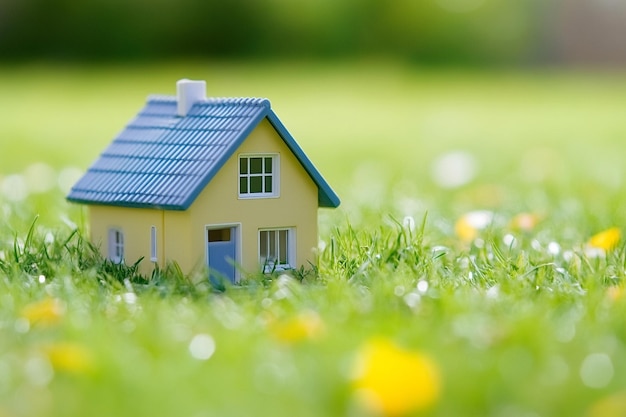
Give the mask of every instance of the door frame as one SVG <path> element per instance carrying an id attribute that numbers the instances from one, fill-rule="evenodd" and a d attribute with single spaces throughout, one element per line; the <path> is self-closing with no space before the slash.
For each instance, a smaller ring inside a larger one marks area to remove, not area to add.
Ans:
<path id="1" fill-rule="evenodd" d="M 208 234 L 209 230 L 215 230 L 219 229 L 232 228 L 234 229 L 235 248 L 235 258 L 234 281 L 239 283 L 240 277 L 240 268 L 238 268 L 242 263 L 242 233 L 241 229 L 242 223 L 238 222 L 236 223 L 224 223 L 206 224 L 204 228 L 205 256 L 205 265 L 210 269 L 209 260 L 209 247 Z"/>

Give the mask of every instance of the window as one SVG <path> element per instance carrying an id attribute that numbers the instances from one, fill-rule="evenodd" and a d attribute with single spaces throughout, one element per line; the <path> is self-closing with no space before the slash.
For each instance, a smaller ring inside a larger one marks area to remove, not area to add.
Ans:
<path id="1" fill-rule="evenodd" d="M 117 263 L 123 262 L 124 256 L 124 236 L 122 230 L 113 228 L 109 230 L 109 234 L 108 239 L 109 258 L 112 262 Z"/>
<path id="2" fill-rule="evenodd" d="M 294 262 L 295 232 L 293 229 L 276 229 L 272 230 L 259 230 L 259 254 L 260 262 L 263 267 L 264 272 L 271 272 L 274 270 L 292 269 Z"/>
<path id="3" fill-rule="evenodd" d="M 276 197 L 279 195 L 278 155 L 240 155 L 239 160 L 239 198 Z"/>
<path id="4" fill-rule="evenodd" d="M 153 263 L 157 261 L 157 239 L 156 226 L 151 226 L 150 231 L 150 259 Z"/>

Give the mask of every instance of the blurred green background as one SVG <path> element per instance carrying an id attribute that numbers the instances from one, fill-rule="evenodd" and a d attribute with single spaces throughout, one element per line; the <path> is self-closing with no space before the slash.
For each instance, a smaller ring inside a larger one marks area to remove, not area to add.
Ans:
<path id="1" fill-rule="evenodd" d="M 3 59 L 20 60 L 37 58 L 78 61 L 91 60 L 144 60 L 197 57 L 244 58 L 274 59 L 278 57 L 327 59 L 332 58 L 387 57 L 424 65 L 524 65 L 553 63 L 622 62 L 626 55 L 623 46 L 626 6 L 619 0 L 526 0 L 511 2 L 496 0 L 340 0 L 234 0 L 230 1 L 210 0 L 105 0 L 4 0 L 0 5 L 0 55 Z"/>
<path id="2" fill-rule="evenodd" d="M 278 115 L 342 198 L 340 214 L 358 222 L 365 207 L 398 215 L 420 215 L 428 209 L 449 217 L 476 208 L 547 211 L 560 198 L 584 189 L 586 197 L 620 189 L 624 172 L 619 159 L 623 146 L 626 79 L 622 70 L 626 57 L 626 3 L 612 0 L 528 0 L 513 2 L 494 0 L 362 0 L 320 0 L 148 1 L 6 0 L 0 3 L 0 191 L 9 201 L 22 202 L 29 196 L 42 195 L 40 213 L 50 209 L 49 190 L 58 199 L 141 107 L 147 95 L 155 93 L 173 94 L 179 78 L 205 79 L 211 96 L 260 96 L 270 98 Z M 598 219 L 618 209 L 600 199 Z"/>
<path id="3" fill-rule="evenodd" d="M 301 1 L 279 0 L 256 1 L 246 0 L 223 1 L 209 0 L 106 1 L 48 0 L 4 1 L 1 53 L 8 57 L 28 58 L 35 54 L 52 59 L 146 59 L 195 56 L 242 57 L 350 57 L 366 55 L 394 56 L 427 63 L 491 63 L 522 62 L 536 58 L 546 22 L 541 17 L 553 14 L 545 1 L 530 0 L 519 2 L 472 0 L 385 1 L 381 0 L 305 0 Z"/>

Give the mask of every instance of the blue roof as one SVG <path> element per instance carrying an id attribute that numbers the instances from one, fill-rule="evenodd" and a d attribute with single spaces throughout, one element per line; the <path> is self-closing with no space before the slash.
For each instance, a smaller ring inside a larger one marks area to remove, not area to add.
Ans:
<path id="1" fill-rule="evenodd" d="M 76 203 L 182 210 L 186 210 L 257 125 L 266 117 L 318 187 L 318 203 L 320 207 L 338 207 L 340 200 L 310 161 L 272 110 L 268 99 L 252 98 L 231 98 L 211 99 L 193 104 L 186 117 L 177 116 L 176 97 L 152 96 L 134 120 L 120 133 L 72 188 L 66 199 Z"/>

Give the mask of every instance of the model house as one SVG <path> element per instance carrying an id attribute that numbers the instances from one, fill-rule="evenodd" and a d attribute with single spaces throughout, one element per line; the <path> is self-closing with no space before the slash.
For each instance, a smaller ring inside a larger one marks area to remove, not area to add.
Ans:
<path id="1" fill-rule="evenodd" d="M 339 199 L 298 145 L 273 111 L 267 99 L 247 98 L 206 98 L 204 81 L 179 80 L 177 84 L 177 96 L 151 96 L 142 110 L 105 150 L 74 186 L 67 197 L 69 201 L 88 205 L 91 238 L 105 256 L 115 262 L 133 263 L 143 257 L 141 271 L 148 274 L 156 265 L 163 266 L 170 261 L 176 261 L 186 273 L 206 266 L 211 273 L 237 282 L 241 271 L 252 272 L 297 268 L 316 262 L 314 249 L 317 245 L 317 212 L 319 207 L 338 207 Z"/>

